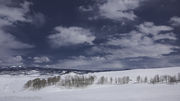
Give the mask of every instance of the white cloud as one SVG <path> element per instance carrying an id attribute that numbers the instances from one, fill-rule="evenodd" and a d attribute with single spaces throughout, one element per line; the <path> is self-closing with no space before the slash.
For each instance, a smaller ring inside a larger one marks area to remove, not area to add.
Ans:
<path id="1" fill-rule="evenodd" d="M 144 22 L 144 23 L 139 25 L 138 27 L 139 31 L 143 33 L 148 34 L 156 35 L 163 31 L 171 31 L 174 29 L 172 27 L 168 26 L 161 25 L 161 26 L 154 25 L 154 23 L 150 22 Z"/>
<path id="2" fill-rule="evenodd" d="M 0 59 L 4 60 L 5 61 L 10 59 L 14 57 L 14 55 L 21 55 L 22 53 L 23 52 L 14 51 L 16 50 L 27 48 L 31 48 L 34 46 L 27 44 L 23 43 L 16 40 L 15 37 L 7 33 L 4 33 L 0 31 Z"/>
<path id="3" fill-rule="evenodd" d="M 150 22 L 144 22 L 144 23 L 139 25 L 138 28 L 139 32 L 144 34 L 147 35 L 151 35 L 152 36 L 154 40 L 167 39 L 172 40 L 176 40 L 176 37 L 174 33 L 172 32 L 173 28 L 169 26 L 159 25 L 161 26 L 154 25 L 154 23 Z"/>
<path id="4" fill-rule="evenodd" d="M 48 57 L 44 56 L 40 57 L 33 57 L 34 63 L 46 63 L 50 62 L 50 59 Z"/>
<path id="5" fill-rule="evenodd" d="M 11 56 L 11 58 L 0 59 L 0 63 L 2 63 L 0 65 L 3 66 L 13 66 L 11 65 L 18 66 L 22 65 L 20 66 L 24 65 L 23 62 L 23 57 L 21 56 Z"/>
<path id="6" fill-rule="evenodd" d="M 30 21 L 26 18 L 25 14 L 30 11 L 29 10 L 30 3 L 26 1 L 23 3 L 22 2 L 19 6 L 21 7 L 13 6 L 9 6 L 7 5 L 12 5 L 13 1 L 11 0 L 7 0 L 7 2 L 2 3 L 0 6 L 0 15 L 1 19 L 2 19 L 6 20 L 10 22 L 21 21 Z"/>
<path id="7" fill-rule="evenodd" d="M 29 45 L 16 40 L 16 38 L 12 35 L 8 33 L 1 31 L 0 32 L 0 45 L 1 49 L 3 46 L 4 50 L 5 48 L 10 49 L 15 49 L 30 48 L 34 46 L 30 45 Z"/>
<path id="8" fill-rule="evenodd" d="M 64 46 L 75 45 L 80 44 L 87 43 L 91 45 L 92 45 L 94 40 L 95 40 L 95 36 L 93 36 L 91 32 L 87 29 L 86 29 L 79 27 L 71 27 L 67 28 L 65 27 L 59 26 L 55 28 L 56 34 L 53 34 L 48 37 L 50 40 L 50 41 L 54 47 L 59 47 Z"/>
<path id="9" fill-rule="evenodd" d="M 105 69 L 118 69 L 123 68 L 123 64 L 120 61 L 116 60 L 110 60 L 107 58 L 98 56 L 88 57 L 82 56 L 78 56 L 80 57 L 73 57 L 69 59 L 60 60 L 57 64 L 51 66 L 51 67 L 58 68 L 73 69 L 84 69 L 82 70 L 88 69 L 92 70 Z"/>
<path id="10" fill-rule="evenodd" d="M 26 44 L 17 40 L 15 37 L 16 36 L 11 35 L 11 34 L 4 31 L 3 27 L 8 26 L 10 26 L 17 21 L 25 21 L 26 18 L 24 16 L 27 11 L 27 9 L 28 3 L 26 2 L 20 5 L 24 6 L 20 8 L 16 7 L 10 7 L 6 5 L 12 2 L 9 1 L 11 0 L 8 0 L 4 2 L 4 6 L 2 2 L 0 5 L 0 9 L 1 7 L 0 12 L 0 48 L 1 46 L 0 54 L 0 58 L 2 57 L 4 57 L 2 58 L 7 57 L 13 54 L 13 49 L 20 49 L 27 48 L 31 48 L 34 46 L 27 44 Z M 14 14 L 15 13 L 17 14 Z"/>
<path id="11" fill-rule="evenodd" d="M 133 20 L 137 17 L 134 12 L 134 10 L 140 6 L 141 1 L 144 1 L 142 0 L 107 0 L 106 2 L 99 6 L 99 10 L 100 16 L 110 19 L 117 20 L 121 21 L 121 20 L 125 19 L 129 20 Z"/>
<path id="12" fill-rule="evenodd" d="M 103 52 L 107 53 L 109 58 L 119 58 L 136 57 L 153 57 L 155 58 L 160 57 L 166 54 L 169 54 L 176 51 L 174 49 L 180 48 L 179 47 L 163 42 L 161 42 L 161 40 L 166 41 L 164 40 L 169 40 L 174 41 L 177 39 L 174 33 L 171 31 L 174 29 L 168 26 L 160 26 L 153 24 L 155 23 L 148 22 L 146 22 L 137 26 L 137 30 L 134 30 L 129 33 L 124 34 L 127 36 L 121 36 L 118 38 L 110 38 L 108 42 L 104 44 L 107 47 L 102 46 L 98 47 L 100 48 L 92 51 L 94 51 L 98 50 L 99 52 Z M 109 46 L 114 46 L 117 48 L 109 48 Z"/>
<path id="13" fill-rule="evenodd" d="M 170 23 L 174 26 L 180 26 L 180 17 L 175 16 L 170 18 Z"/>
<path id="14" fill-rule="evenodd" d="M 19 21 L 24 22 L 29 22 L 30 20 L 25 17 L 26 13 L 30 11 L 29 10 L 30 3 L 26 1 L 22 3 L 14 5 L 15 2 L 11 0 L 1 0 L 0 5 L 0 49 L 0 60 L 5 62 L 1 64 L 3 64 L 7 63 L 10 64 L 12 63 L 8 63 L 11 62 L 15 64 L 15 63 L 11 61 L 11 59 L 12 61 L 15 55 L 18 55 L 22 53 L 17 53 L 19 52 L 14 50 L 27 48 L 31 48 L 34 46 L 18 41 L 15 36 L 11 35 L 11 34 L 6 32 L 4 29 L 4 27 L 8 26 L 12 26 L 15 23 Z M 3 60 L 10 60 L 9 62 Z M 16 59 L 13 60 L 16 62 L 18 62 L 19 61 L 15 61 Z"/>

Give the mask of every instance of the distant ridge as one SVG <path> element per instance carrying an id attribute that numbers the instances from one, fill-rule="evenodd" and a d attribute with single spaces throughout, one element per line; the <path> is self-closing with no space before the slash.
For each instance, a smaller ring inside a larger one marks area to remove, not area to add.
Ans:
<path id="1" fill-rule="evenodd" d="M 52 74 L 66 74 L 72 72 L 79 74 L 83 74 L 96 72 L 100 72 L 115 71 L 121 71 L 119 70 L 86 70 L 70 69 L 63 69 L 53 68 L 37 67 L 32 67 L 16 66 L 12 66 L 10 67 L 0 67 L 0 75 L 5 74 L 15 75 L 19 75 L 23 74 L 26 75 L 30 75 L 32 71 L 37 72 L 41 75 Z M 123 70 L 131 70 L 129 69 L 120 69 Z"/>

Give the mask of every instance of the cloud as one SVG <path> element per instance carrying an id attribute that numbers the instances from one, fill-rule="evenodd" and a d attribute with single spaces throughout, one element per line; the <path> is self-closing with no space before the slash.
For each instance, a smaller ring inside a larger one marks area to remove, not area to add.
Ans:
<path id="1" fill-rule="evenodd" d="M 99 7 L 101 16 L 105 17 L 106 18 L 117 20 L 120 20 L 124 18 L 129 20 L 133 20 L 137 17 L 136 16 L 133 11 L 133 10 L 139 6 L 139 0 L 106 0 L 108 1 Z"/>
<path id="2" fill-rule="evenodd" d="M 137 26 L 136 30 L 131 31 L 128 33 L 124 33 L 123 36 L 116 37 L 112 38 L 109 39 L 107 43 L 105 43 L 102 45 L 93 49 L 92 51 L 95 52 L 103 52 L 107 54 L 108 58 L 122 58 L 120 59 L 127 58 L 146 57 L 148 57 L 156 58 L 169 54 L 176 51 L 174 50 L 180 48 L 178 47 L 168 43 L 167 41 L 176 41 L 177 39 L 174 33 L 173 32 L 173 28 L 168 26 L 160 25 L 155 25 L 154 23 L 150 22 L 144 22 L 144 23 Z"/>
<path id="3" fill-rule="evenodd" d="M 29 12 L 29 8 L 31 3 L 26 1 L 25 2 L 20 4 L 17 6 L 12 6 L 14 3 L 12 0 L 7 0 L 0 4 L 0 18 L 6 20 L 10 22 L 23 21 L 28 22 L 26 21 L 30 21 L 30 20 L 26 18 L 25 14 Z M 10 4 L 11 6 L 9 6 Z"/>
<path id="4" fill-rule="evenodd" d="M 4 58 L 4 59 L 12 56 L 18 54 L 17 50 L 16 52 L 15 50 L 19 49 L 32 48 L 35 46 L 31 45 L 21 42 L 17 40 L 16 39 L 14 36 L 8 33 L 4 32 L 0 30 L 0 49 L 1 47 L 0 52 L 0 58 Z"/>
<path id="5" fill-rule="evenodd" d="M 135 15 L 135 10 L 139 8 L 145 1 L 148 1 L 146 0 L 95 0 L 94 3 L 94 4 L 84 6 L 80 6 L 79 9 L 81 11 L 86 13 L 87 14 L 91 14 L 89 15 L 93 14 L 93 16 L 88 16 L 88 19 L 91 20 L 96 20 L 100 18 L 102 18 L 118 21 L 133 21 L 137 18 L 138 18 L 136 14 Z"/>
<path id="6" fill-rule="evenodd" d="M 101 17 L 102 15 L 102 17 L 114 20 L 121 21 L 125 19 L 126 20 L 135 20 L 136 17 L 137 19 L 137 17 L 134 12 L 134 10 L 138 8 L 143 0 L 106 0 L 106 2 L 102 4 L 100 4 L 98 8 L 99 8 L 99 13 Z"/>
<path id="7" fill-rule="evenodd" d="M 22 56 L 12 56 L 11 58 L 1 59 L 0 60 L 1 66 L 12 66 L 12 65 L 16 66 L 20 66 L 21 64 L 21 66 L 25 64 L 23 62 L 24 60 Z"/>
<path id="8" fill-rule="evenodd" d="M 46 63 L 50 62 L 50 59 L 48 57 L 44 56 L 40 57 L 33 57 L 34 63 Z"/>
<path id="9" fill-rule="evenodd" d="M 82 56 L 78 56 L 80 57 L 73 57 L 68 59 L 60 60 L 59 61 L 57 64 L 51 66 L 51 67 L 58 68 L 73 69 L 81 69 L 86 70 L 84 69 L 90 70 L 111 69 L 118 69 L 123 68 L 123 64 L 119 61 L 115 60 L 110 60 L 106 58 L 98 56 L 88 57 Z"/>
<path id="10" fill-rule="evenodd" d="M 35 46 L 31 45 L 22 42 L 18 40 L 17 39 L 17 38 L 10 33 L 7 32 L 7 28 L 5 31 L 4 27 L 11 26 L 18 22 L 27 22 L 31 21 L 26 17 L 26 15 L 29 11 L 29 7 L 31 3 L 26 1 L 21 3 L 15 4 L 17 3 L 11 0 L 2 0 L 2 2 L 0 2 L 0 49 L 0 58 L 4 63 L 0 63 L 2 64 L 6 64 L 5 63 L 11 64 L 10 62 L 15 63 L 11 61 L 12 60 L 16 61 L 13 59 L 15 55 L 21 54 L 23 53 L 19 53 L 17 50 L 28 48 L 31 48 Z M 10 60 L 10 61 L 7 62 L 3 60 Z"/>
<path id="11" fill-rule="evenodd" d="M 171 17 L 169 22 L 170 22 L 172 26 L 180 26 L 180 17 L 174 16 L 175 17 Z"/>
<path id="12" fill-rule="evenodd" d="M 92 45 L 94 40 L 95 40 L 95 36 L 93 36 L 91 32 L 87 29 L 86 29 L 79 27 L 71 27 L 67 28 L 65 27 L 59 26 L 55 28 L 56 33 L 51 35 L 48 37 L 52 45 L 52 46 L 57 47 L 68 46 L 72 45 L 76 45 L 86 43 Z"/>
<path id="13" fill-rule="evenodd" d="M 143 22 L 145 23 L 138 25 L 140 26 L 137 26 L 140 32 L 147 34 L 157 35 L 161 33 L 159 32 L 167 31 L 171 31 L 174 29 L 172 27 L 168 26 L 166 26 L 162 25 L 158 26 L 151 22 Z"/>
<path id="14" fill-rule="evenodd" d="M 93 7 L 91 6 L 83 7 L 85 6 L 80 6 L 79 9 L 80 11 L 87 12 L 93 11 Z"/>
<path id="15" fill-rule="evenodd" d="M 33 15 L 32 16 L 31 20 L 32 20 L 31 24 L 38 28 L 43 26 L 46 22 L 46 19 L 44 14 L 40 13 L 36 13 Z"/>

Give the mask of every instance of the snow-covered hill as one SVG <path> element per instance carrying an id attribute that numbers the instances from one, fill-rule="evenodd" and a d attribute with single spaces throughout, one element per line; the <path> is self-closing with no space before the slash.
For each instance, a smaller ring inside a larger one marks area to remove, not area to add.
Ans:
<path id="1" fill-rule="evenodd" d="M 131 83 L 123 85 L 94 85 L 90 86 L 87 88 L 79 89 L 81 88 L 68 89 L 62 88 L 58 86 L 50 86 L 37 91 L 28 90 L 23 88 L 25 83 L 29 80 L 31 80 L 38 77 L 41 78 L 46 78 L 51 76 L 53 75 L 39 75 L 35 73 L 32 73 L 32 75 L 18 75 L 14 76 L 10 75 L 0 75 L 0 101 L 179 101 L 180 97 L 180 83 L 171 85 L 167 84 L 143 84 L 145 83 L 139 84 L 135 84 Z M 180 67 L 171 67 L 169 68 L 145 69 L 139 69 L 123 71 L 103 72 L 84 74 L 85 75 L 94 75 L 97 77 L 105 76 L 106 77 L 119 77 L 128 76 L 133 80 L 135 80 L 138 75 L 142 76 L 142 77 L 146 76 L 150 78 L 157 74 L 162 75 L 177 75 L 180 71 Z M 70 75 L 75 75 L 75 73 L 68 73 L 70 74 L 66 74 L 63 76 Z"/>

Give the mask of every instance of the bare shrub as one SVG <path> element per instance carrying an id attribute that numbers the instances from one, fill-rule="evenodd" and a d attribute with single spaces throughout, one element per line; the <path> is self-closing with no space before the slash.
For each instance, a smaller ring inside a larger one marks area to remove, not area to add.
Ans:
<path id="1" fill-rule="evenodd" d="M 141 79 L 140 74 L 138 77 L 137 75 L 136 82 L 139 83 L 141 82 Z"/>
<path id="2" fill-rule="evenodd" d="M 180 73 L 178 73 L 177 81 L 180 82 Z"/>
<path id="3" fill-rule="evenodd" d="M 97 84 L 108 84 L 108 78 L 103 76 L 99 78 Z"/>
<path id="4" fill-rule="evenodd" d="M 146 77 L 145 75 L 144 82 L 145 83 L 149 82 L 148 81 L 147 75 Z"/>
<path id="5" fill-rule="evenodd" d="M 96 77 L 94 76 L 87 76 L 89 77 L 74 75 L 76 76 L 66 76 L 64 80 L 63 78 L 59 83 L 59 86 L 62 86 L 68 88 L 81 88 L 86 87 L 93 84 L 95 80 Z"/>
<path id="6" fill-rule="evenodd" d="M 32 88 L 34 90 L 38 90 L 47 86 L 48 85 L 53 85 L 57 83 L 58 81 L 59 83 L 60 77 L 61 76 L 57 76 L 53 77 L 49 77 L 46 81 L 46 79 L 35 78 L 37 79 L 30 80 L 25 83 L 24 88 Z"/>

